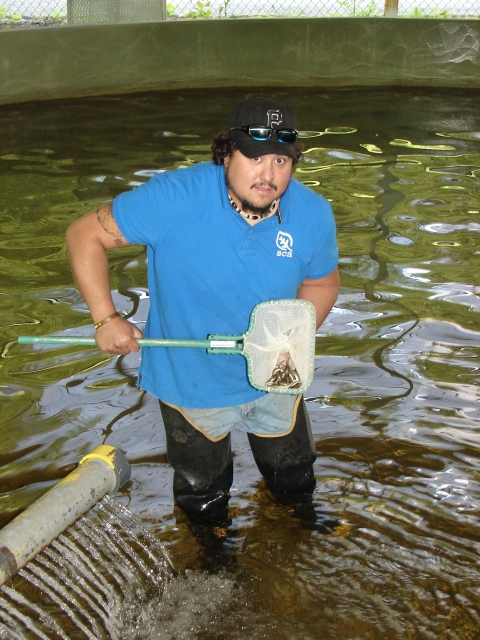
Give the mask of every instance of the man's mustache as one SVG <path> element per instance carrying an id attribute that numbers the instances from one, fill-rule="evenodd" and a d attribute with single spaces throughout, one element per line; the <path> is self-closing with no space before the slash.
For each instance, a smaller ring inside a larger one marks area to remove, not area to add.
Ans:
<path id="1" fill-rule="evenodd" d="M 257 182 L 252 185 L 251 188 L 263 188 L 268 187 L 276 191 L 278 190 L 278 187 L 272 182 Z"/>

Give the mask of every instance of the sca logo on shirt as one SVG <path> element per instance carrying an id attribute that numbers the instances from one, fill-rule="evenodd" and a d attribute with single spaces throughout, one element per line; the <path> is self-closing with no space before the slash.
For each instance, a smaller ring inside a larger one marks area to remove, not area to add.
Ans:
<path id="1" fill-rule="evenodd" d="M 291 235 L 285 232 L 279 231 L 277 235 L 276 242 L 276 246 L 278 247 L 277 256 L 287 257 L 291 258 L 293 253 L 292 247 L 293 245 L 293 239 Z"/>

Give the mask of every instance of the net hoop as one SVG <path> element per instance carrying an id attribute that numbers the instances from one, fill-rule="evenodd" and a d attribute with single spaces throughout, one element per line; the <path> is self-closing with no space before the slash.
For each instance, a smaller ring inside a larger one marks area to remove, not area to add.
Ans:
<path id="1" fill-rule="evenodd" d="M 252 312 L 248 329 L 245 333 L 242 355 L 246 358 L 248 379 L 251 385 L 258 390 L 275 393 L 299 394 L 305 392 L 313 381 L 316 331 L 316 318 L 314 306 L 307 300 L 274 300 L 256 305 Z M 288 352 L 300 377 L 301 385 L 293 389 L 286 387 L 267 387 L 266 383 L 269 379 L 280 355 Z"/>

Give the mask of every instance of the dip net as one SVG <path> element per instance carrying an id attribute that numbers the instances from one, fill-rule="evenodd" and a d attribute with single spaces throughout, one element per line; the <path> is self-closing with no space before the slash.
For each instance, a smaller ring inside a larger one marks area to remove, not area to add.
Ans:
<path id="1" fill-rule="evenodd" d="M 279 393 L 301 393 L 309 387 L 313 378 L 315 346 L 315 310 L 309 302 L 301 300 L 279 300 L 258 304 L 252 313 L 249 330 L 244 334 L 243 354 L 248 361 L 248 376 L 252 385 L 261 390 Z M 286 373 L 281 375 L 279 368 Z"/>

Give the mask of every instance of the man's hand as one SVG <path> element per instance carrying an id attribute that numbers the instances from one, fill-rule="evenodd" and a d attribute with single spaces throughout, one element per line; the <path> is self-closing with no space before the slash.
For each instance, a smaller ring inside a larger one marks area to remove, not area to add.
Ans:
<path id="1" fill-rule="evenodd" d="M 132 352 L 139 352 L 140 346 L 136 339 L 143 337 L 141 331 L 132 323 L 120 317 L 117 317 L 97 329 L 95 339 L 98 347 L 105 353 L 112 354 L 127 355 Z"/>

